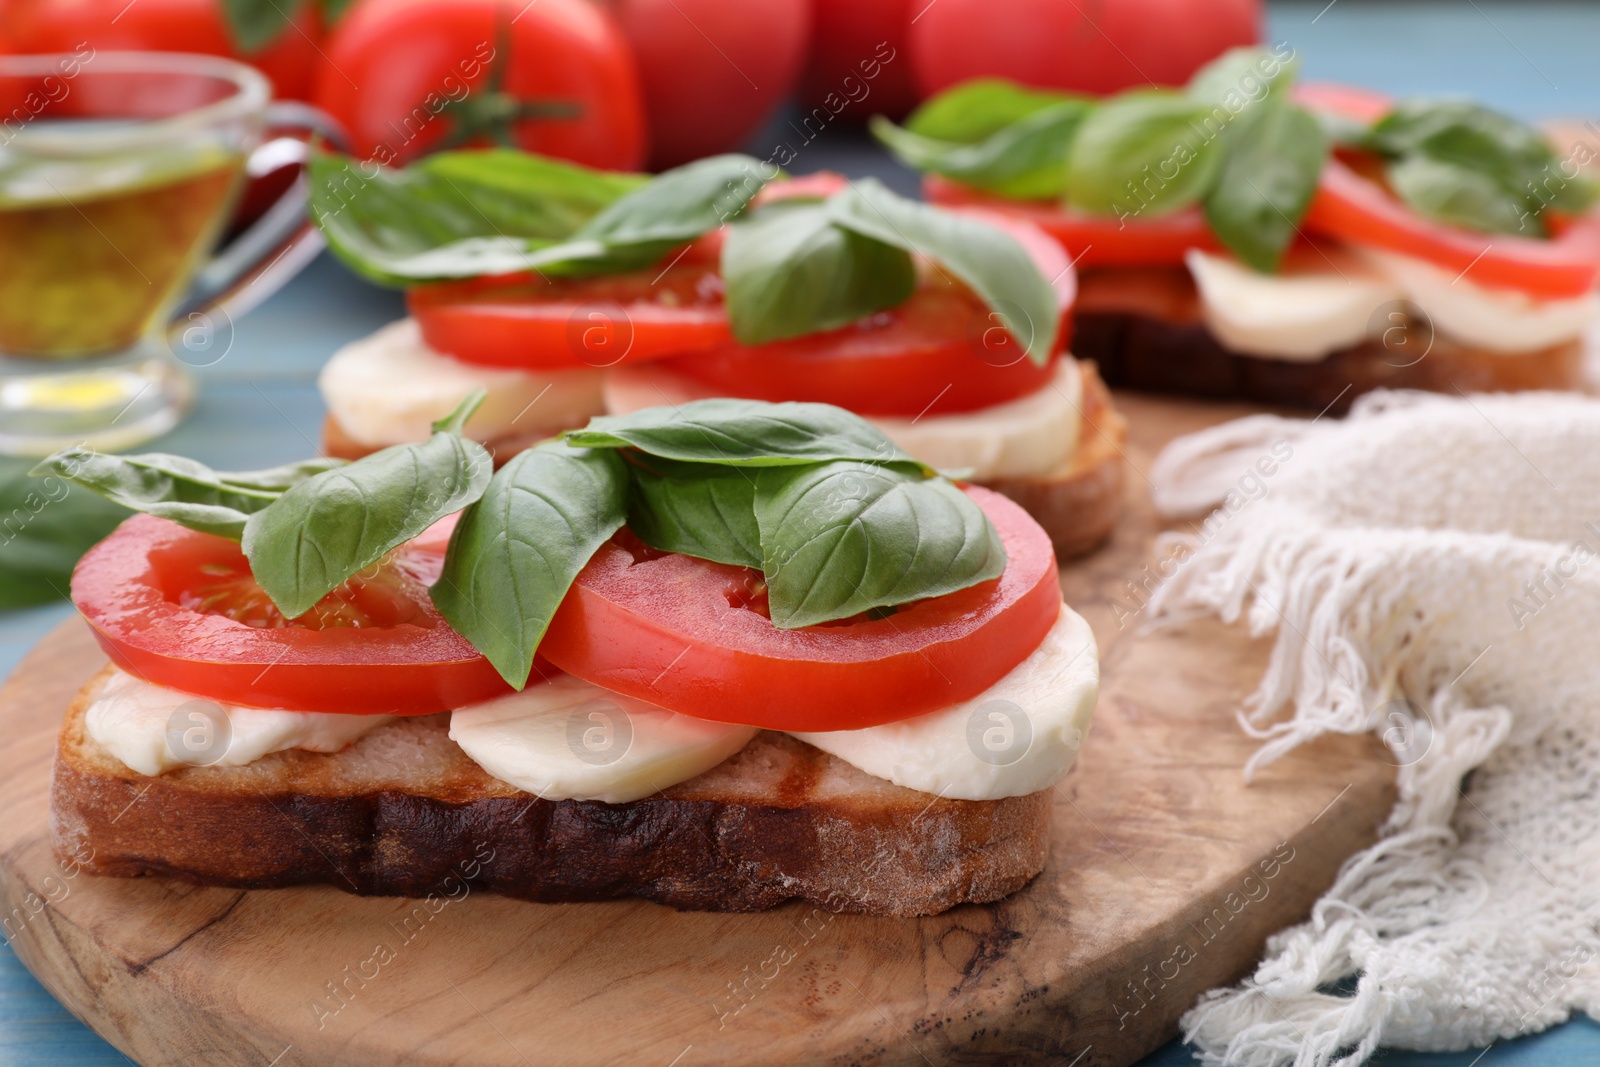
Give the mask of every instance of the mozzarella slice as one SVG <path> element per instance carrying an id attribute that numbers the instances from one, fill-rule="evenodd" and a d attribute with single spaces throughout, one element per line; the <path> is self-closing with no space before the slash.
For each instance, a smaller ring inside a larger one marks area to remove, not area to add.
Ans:
<path id="1" fill-rule="evenodd" d="M 339 349 L 321 371 L 318 384 L 328 409 L 348 436 L 365 446 L 374 447 L 427 439 L 432 423 L 448 415 L 471 390 L 482 387 L 488 395 L 465 429 L 478 440 L 489 440 L 513 434 L 540 434 L 583 425 L 592 416 L 603 412 L 602 384 L 605 372 L 595 369 L 524 371 L 477 366 L 437 353 L 424 343 L 416 322 L 409 317 Z"/>
<path id="2" fill-rule="evenodd" d="M 1472 347 L 1510 354 L 1534 351 L 1581 338 L 1600 315 L 1600 295 L 1593 293 L 1566 299 L 1538 299 L 1526 293 L 1477 285 L 1465 275 L 1446 271 L 1425 260 L 1371 248 L 1361 250 L 1367 258 L 1394 279 L 1410 301 L 1428 316 L 1437 332 Z"/>
<path id="3" fill-rule="evenodd" d="M 703 773 L 744 747 L 757 731 L 754 727 L 717 723 L 677 714 L 628 696 L 617 694 L 564 674 L 509 696 L 453 711 L 448 735 L 490 775 L 539 797 L 552 800 L 572 799 L 622 803 L 642 798 Z"/>
<path id="4" fill-rule="evenodd" d="M 1077 363 L 1070 358 L 1061 360 L 1054 378 L 1045 387 L 1016 400 L 971 412 L 914 418 L 864 416 L 905 451 L 936 468 L 960 471 L 970 479 L 1044 477 L 1060 472 L 1073 458 L 1079 437 L 1082 399 L 1082 382 Z M 612 415 L 666 404 L 675 405 L 716 395 L 714 391 L 692 379 L 648 363 L 614 368 L 605 383 L 605 404 Z"/>
<path id="5" fill-rule="evenodd" d="M 988 800 L 1024 795 L 1053 786 L 1072 765 L 1085 738 L 1098 695 L 1099 672 L 1096 643 L 1087 622 L 1063 604 L 1060 616 L 1038 649 L 983 694 L 953 706 L 918 717 L 857 730 L 792 734 L 870 774 L 902 786 L 953 799 Z"/>
<path id="6" fill-rule="evenodd" d="M 1345 251 L 1327 250 L 1331 263 L 1305 262 L 1274 275 L 1260 273 L 1232 259 L 1192 249 L 1184 257 L 1200 294 L 1203 318 L 1210 332 L 1228 348 L 1241 353 L 1293 362 L 1313 362 L 1363 341 L 1374 328 L 1373 317 L 1380 307 L 1403 298 L 1402 288 L 1380 269 Z"/>
<path id="7" fill-rule="evenodd" d="M 336 752 L 395 717 L 384 715 L 354 715 L 248 708 L 226 705 L 182 691 L 149 683 L 116 669 L 103 682 L 86 711 L 87 733 L 128 768 L 151 777 L 184 765 L 243 766 L 271 753 L 296 748 L 319 752 Z"/>

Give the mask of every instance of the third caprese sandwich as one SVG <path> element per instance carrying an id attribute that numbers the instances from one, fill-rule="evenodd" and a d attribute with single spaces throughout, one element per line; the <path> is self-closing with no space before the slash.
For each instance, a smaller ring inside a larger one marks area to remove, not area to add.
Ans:
<path id="1" fill-rule="evenodd" d="M 1581 169 L 1596 153 L 1585 146 L 1554 146 L 1542 133 L 1500 113 L 1460 100 L 1389 100 L 1374 93 L 1328 86 L 1293 86 L 1298 57 L 1281 46 L 1230 52 L 1200 72 L 1185 90 L 1136 90 L 1097 100 L 984 79 L 956 87 L 924 104 L 902 128 L 878 118 L 873 129 L 902 160 L 924 172 L 927 199 L 950 206 L 975 206 L 1033 223 L 1055 236 L 1080 268 L 1075 352 L 1097 363 L 1112 385 L 1323 408 L 1379 387 L 1475 391 L 1579 387 L 1585 334 L 1600 314 L 1600 223 L 1591 212 L 1597 188 Z"/>
<path id="2" fill-rule="evenodd" d="M 718 396 L 836 404 L 868 418 L 908 454 L 1017 499 L 1045 526 L 1062 556 L 1084 553 L 1110 533 L 1121 499 L 1123 424 L 1093 368 L 1066 354 L 1076 282 L 1073 268 L 1058 246 L 1030 225 L 982 211 L 940 209 L 901 198 L 874 181 L 818 175 L 790 181 L 748 156 L 705 159 L 638 185 L 624 176 L 604 175 L 609 201 L 560 240 L 517 238 L 509 203 L 540 219 L 554 214 L 567 188 L 521 179 L 530 157 L 488 152 L 474 162 L 480 176 L 503 166 L 497 234 L 417 227 L 402 243 L 388 230 L 394 219 L 428 218 L 446 196 L 411 171 L 378 173 L 346 197 L 327 192 L 352 165 L 331 158 L 322 162 L 319 217 L 334 249 L 369 276 L 407 287 L 412 319 L 338 352 L 322 374 L 330 452 L 347 456 L 418 436 L 440 409 L 477 385 L 491 394 L 486 433 L 502 458 L 552 430 L 583 423 L 600 402 L 613 413 Z M 583 173 L 562 165 L 570 184 L 581 184 Z M 437 156 L 427 168 L 465 165 Z"/>
<path id="3" fill-rule="evenodd" d="M 1049 848 L 1054 785 L 1076 759 L 1096 700 L 1098 669 L 1092 632 L 1063 602 L 1050 538 L 1004 495 L 943 479 L 854 415 L 826 405 L 709 400 L 603 419 L 519 453 L 495 472 L 488 451 L 462 434 L 479 392 L 420 443 L 393 446 L 351 463 L 329 459 L 253 473 L 220 473 L 180 457 L 60 452 L 36 471 L 63 477 L 139 512 L 84 557 L 72 579 L 73 600 L 111 661 L 77 696 L 62 729 L 51 794 L 55 846 L 101 875 L 168 875 L 200 884 L 259 887 L 321 882 L 358 893 L 423 896 L 449 880 L 541 902 L 640 896 L 691 909 L 753 910 L 798 897 L 832 910 L 915 916 L 1010 894 L 1043 869 Z"/>

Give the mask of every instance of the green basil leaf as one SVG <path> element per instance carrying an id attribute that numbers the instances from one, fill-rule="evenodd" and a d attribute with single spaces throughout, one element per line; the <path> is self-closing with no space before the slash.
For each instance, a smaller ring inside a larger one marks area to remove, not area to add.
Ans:
<path id="1" fill-rule="evenodd" d="M 587 448 L 632 448 L 663 459 L 748 467 L 802 465 L 834 460 L 853 460 L 882 463 L 915 462 L 878 429 L 860 417 L 831 405 L 793 402 L 777 403 L 717 397 L 678 405 L 642 409 L 626 415 L 596 417 L 584 428 L 563 435 L 571 445 Z"/>
<path id="2" fill-rule="evenodd" d="M 627 467 L 632 487 L 628 509 L 628 529 L 651 547 L 732 565 L 760 568 L 763 562 L 759 527 L 755 517 L 755 492 L 762 472 L 756 468 L 665 460 L 655 457 L 639 457 Z"/>
<path id="3" fill-rule="evenodd" d="M 119 506 L 169 519 L 195 530 L 239 540 L 249 516 L 268 507 L 291 486 L 344 463 L 340 460 L 318 460 L 259 472 L 221 473 L 186 457 L 157 453 L 141 455 L 108 455 L 84 448 L 72 448 L 57 453 L 39 463 L 32 472 L 35 477 L 55 476 L 74 483 Z"/>
<path id="4" fill-rule="evenodd" d="M 1222 160 L 1215 133 L 1205 123 L 1213 117 L 1211 107 L 1180 94 L 1161 90 L 1140 90 L 1110 98 L 1091 112 L 1078 130 L 1067 163 L 1067 200 L 1069 205 L 1089 213 L 1124 218 L 1159 216 L 1196 203 L 1211 189 Z"/>
<path id="5" fill-rule="evenodd" d="M 1203 203 L 1207 221 L 1222 242 L 1251 267 L 1263 272 L 1275 272 L 1316 190 L 1328 147 L 1322 127 L 1310 113 L 1282 97 L 1274 96 L 1255 104 L 1240 115 L 1228 132 L 1225 157 L 1219 179 Z"/>
<path id="6" fill-rule="evenodd" d="M 1536 215 L 1529 212 L 1523 199 L 1507 192 L 1502 184 L 1486 173 L 1422 155 L 1408 155 L 1390 163 L 1386 169 L 1387 180 L 1397 195 L 1416 211 L 1428 217 L 1484 232 L 1544 236 L 1544 228 Z"/>
<path id="7" fill-rule="evenodd" d="M 916 109 L 906 120 L 906 129 L 911 133 L 934 140 L 968 144 L 980 142 L 1030 116 L 1065 102 L 1088 103 L 1088 97 L 1055 91 L 1030 88 L 1009 80 L 997 78 L 980 78 L 966 81 L 931 98 Z"/>
<path id="8" fill-rule="evenodd" d="M 568 241 L 542 249 L 528 258 L 530 265 L 550 273 L 582 275 L 622 272 L 649 267 L 674 247 L 693 240 L 742 214 L 771 175 L 763 176 L 763 170 L 771 166 L 746 155 L 728 154 L 705 158 L 663 173 L 647 184 L 618 199 L 574 232 Z"/>
<path id="9" fill-rule="evenodd" d="M 258 53 L 274 42 L 287 29 L 304 0 L 221 0 L 221 8 L 231 37 L 241 52 L 248 56 Z"/>
<path id="10" fill-rule="evenodd" d="M 1475 167 L 1502 177 L 1538 172 L 1556 158 L 1543 133 L 1509 116 L 1467 101 L 1453 100 L 1410 99 L 1402 101 L 1387 115 L 1371 127 L 1366 146 L 1387 156 L 1423 155 L 1469 167 Z"/>
<path id="11" fill-rule="evenodd" d="M 607 173 L 527 153 L 501 149 L 437 153 L 399 171 L 333 154 L 317 153 L 310 163 L 311 211 L 335 255 L 364 277 L 381 284 L 403 287 L 422 281 L 516 272 L 530 269 L 531 252 L 567 238 L 602 209 L 646 181 L 643 176 Z"/>
<path id="12" fill-rule="evenodd" d="M 1298 74 L 1299 61 L 1292 48 L 1281 42 L 1271 48 L 1248 46 L 1232 48 L 1207 64 L 1194 74 L 1185 90 L 1190 97 L 1204 103 L 1222 106 L 1231 114 L 1237 115 L 1268 98 L 1284 95 Z"/>
<path id="13" fill-rule="evenodd" d="M 733 333 L 742 344 L 755 345 L 845 326 L 875 311 L 896 306 L 908 299 L 917 285 L 916 271 L 908 251 L 834 225 L 827 204 L 811 200 L 774 203 L 729 227 L 720 263 L 726 284 L 726 305 Z"/>
<path id="14" fill-rule="evenodd" d="M 346 10 L 350 7 L 354 0 L 317 0 L 321 15 L 322 24 L 326 27 L 332 27 L 342 18 Z"/>
<path id="15" fill-rule="evenodd" d="M 559 443 L 547 443 L 516 455 L 489 481 L 481 497 L 464 511 L 453 533 L 441 576 L 430 592 L 443 617 L 493 664 L 514 688 L 526 684 L 539 642 L 576 576 L 600 546 L 622 526 L 625 519 L 628 477 L 623 459 L 614 451 L 575 449 Z"/>
<path id="16" fill-rule="evenodd" d="M 68 594 L 72 572 L 80 557 L 128 516 L 125 510 L 50 470 L 30 479 L 33 463 L 26 460 L 0 459 L 0 610 L 18 609 L 65 598 Z"/>
<path id="17" fill-rule="evenodd" d="M 392 446 L 341 467 L 327 470 L 295 485 L 262 510 L 248 516 L 241 544 L 257 582 L 287 618 L 299 617 L 340 584 L 441 519 L 480 498 L 491 478 L 492 458 L 482 445 L 460 436 L 451 429 L 467 416 L 459 414 L 436 424 L 436 431 L 426 442 Z M 462 403 L 467 415 L 482 401 L 481 389 Z"/>
<path id="18" fill-rule="evenodd" d="M 851 462 L 833 462 L 764 471 L 755 504 L 762 542 L 772 622 L 779 628 L 791 629 L 849 617 L 876 608 L 890 607 L 955 591 L 1002 574 L 1006 555 L 997 533 L 979 506 L 947 480 L 922 477 L 903 468 Z"/>
<path id="19" fill-rule="evenodd" d="M 901 128 L 882 116 L 874 116 L 870 122 L 871 132 L 903 162 L 919 171 L 936 173 L 1003 196 L 1018 199 L 1042 199 L 1060 196 L 1065 186 L 1065 163 L 1075 134 L 1092 105 L 1082 100 L 1059 102 L 1024 117 L 977 142 L 965 143 L 939 140 Z"/>
<path id="20" fill-rule="evenodd" d="M 1022 245 L 1008 233 L 977 219 L 898 197 L 875 179 L 858 180 L 827 201 L 834 220 L 840 226 L 938 261 L 983 300 L 1035 363 L 1042 365 L 1053 351 L 1059 334 L 1060 308 L 1051 279 L 1046 279 Z"/>

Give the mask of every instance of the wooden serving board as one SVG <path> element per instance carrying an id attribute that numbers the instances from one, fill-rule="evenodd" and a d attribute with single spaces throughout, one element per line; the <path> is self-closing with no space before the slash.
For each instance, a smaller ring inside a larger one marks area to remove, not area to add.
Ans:
<path id="1" fill-rule="evenodd" d="M 1063 573 L 1068 599 L 1092 620 L 1101 644 L 1104 685 L 1095 725 L 1078 765 L 1058 789 L 1050 866 L 1030 886 L 1006 901 L 917 920 L 835 916 L 795 903 L 760 915 L 681 913 L 647 902 L 539 906 L 476 893 L 419 908 L 417 901 L 354 897 L 326 887 L 257 891 L 197 888 L 161 879 L 115 880 L 80 874 L 51 855 L 46 790 L 56 730 L 69 697 L 103 660 L 78 619 L 46 637 L 0 695 L 0 903 L 14 950 L 64 1004 L 139 1064 L 280 1067 L 411 1064 L 503 1067 L 827 1065 L 1128 1064 L 1168 1039 L 1200 992 L 1246 974 L 1270 932 L 1301 919 L 1348 855 L 1369 843 L 1393 802 L 1393 772 L 1369 738 L 1327 738 L 1277 763 L 1247 788 L 1240 770 L 1253 748 L 1232 717 L 1263 667 L 1265 646 L 1211 622 L 1151 635 L 1115 621 L 1114 600 L 1130 606 L 1124 582 L 1142 582 L 1156 526 L 1142 473 L 1163 441 L 1243 410 L 1121 397 L 1135 429 L 1128 453 L 1128 513 L 1112 545 Z"/>

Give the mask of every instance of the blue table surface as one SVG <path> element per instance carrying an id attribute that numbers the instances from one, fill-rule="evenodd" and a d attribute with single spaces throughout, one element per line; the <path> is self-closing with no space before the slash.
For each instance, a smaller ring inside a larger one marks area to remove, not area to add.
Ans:
<path id="1" fill-rule="evenodd" d="M 1468 94 L 1526 118 L 1600 115 L 1600 7 L 1574 3 L 1315 1 L 1270 4 L 1269 38 L 1289 41 L 1303 59 L 1303 77 L 1350 82 L 1397 93 Z M 220 361 L 200 371 L 202 394 L 195 415 L 159 445 L 164 450 L 193 456 L 225 470 L 264 467 L 314 454 L 324 409 L 314 387 L 316 371 L 335 348 L 403 314 L 398 295 L 366 285 L 325 257 L 237 326 L 231 347 Z M 31 976 L 8 947 L 0 951 L 0 1067 L 119 1066 L 130 1061 L 67 1013 Z M 1583 1016 L 1540 1035 L 1455 1054 L 1383 1053 L 1377 1061 L 1390 1067 L 1514 1067 L 1600 1063 L 1600 1026 Z M 837 169 L 852 173 L 877 172 L 905 191 L 915 188 L 909 173 L 897 171 L 858 135 L 842 128 L 827 131 L 801 153 L 792 170 Z M 57 605 L 0 615 L 0 674 L 8 674 L 35 640 L 72 611 L 68 605 Z M 1197 1063 L 1176 1041 L 1144 1061 L 1147 1067 Z M 791 139 L 781 118 L 749 147 L 760 155 L 779 139 Z"/>

